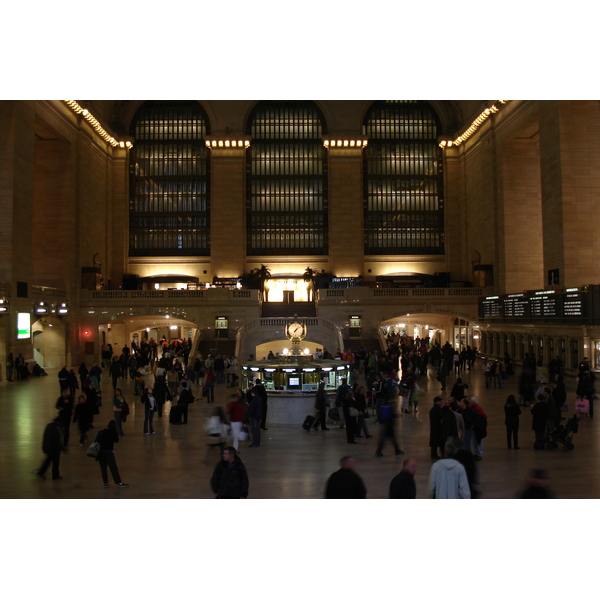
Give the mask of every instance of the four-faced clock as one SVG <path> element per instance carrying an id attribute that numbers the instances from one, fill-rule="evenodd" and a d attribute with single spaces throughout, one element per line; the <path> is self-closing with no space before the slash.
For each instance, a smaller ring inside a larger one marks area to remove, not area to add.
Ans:
<path id="1" fill-rule="evenodd" d="M 303 324 L 297 322 L 293 322 L 286 325 L 286 337 L 291 340 L 293 339 L 298 340 L 302 340 L 306 335 L 306 326 Z"/>

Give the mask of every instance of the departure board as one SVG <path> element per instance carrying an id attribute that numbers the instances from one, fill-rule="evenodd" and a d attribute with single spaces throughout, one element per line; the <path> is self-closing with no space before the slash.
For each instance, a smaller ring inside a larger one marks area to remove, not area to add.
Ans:
<path id="1" fill-rule="evenodd" d="M 561 320 L 569 322 L 579 321 L 591 324 L 600 324 L 600 285 L 590 285 L 581 287 L 550 290 L 538 290 L 506 295 L 485 297 L 480 300 L 480 319 L 484 320 L 542 322 L 548 321 L 553 322 Z"/>
<path id="2" fill-rule="evenodd" d="M 563 296 L 563 315 L 567 318 L 571 317 L 580 318 L 585 315 L 585 292 L 575 291 L 576 290 L 571 291 L 567 290 Z"/>

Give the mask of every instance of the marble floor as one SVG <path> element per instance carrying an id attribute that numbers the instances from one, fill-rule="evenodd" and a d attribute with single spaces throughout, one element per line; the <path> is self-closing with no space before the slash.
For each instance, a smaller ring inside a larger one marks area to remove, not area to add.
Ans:
<path id="1" fill-rule="evenodd" d="M 22 382 L 0 382 L 0 404 L 2 408 L 0 423 L 0 497 L 6 499 L 213 499 L 208 483 L 218 457 L 216 449 L 207 458 L 202 424 L 210 409 L 201 401 L 190 406 L 188 426 L 170 425 L 167 416 L 155 419 L 156 435 L 143 436 L 143 413 L 129 381 L 120 384 L 133 410 L 124 428 L 126 434 L 116 447 L 115 453 L 122 478 L 131 487 L 122 489 L 103 487 L 98 464 L 85 455 L 86 447 L 79 447 L 77 429 L 72 425 L 69 449 L 61 458 L 61 481 L 41 480 L 34 475 L 42 460 L 41 441 L 44 427 L 56 415 L 55 404 L 59 390 L 56 370 L 49 370 L 49 376 Z M 347 444 L 344 431 L 332 423 L 329 431 L 308 433 L 299 426 L 268 425 L 260 448 L 248 448 L 248 441 L 240 444 L 240 455 L 249 473 L 251 499 L 322 499 L 326 479 L 337 468 L 340 457 L 351 453 L 356 459 L 356 469 L 365 481 L 370 499 L 386 499 L 391 478 L 400 470 L 403 458 L 414 457 L 417 463 L 417 498 L 426 498 L 427 482 L 431 462 L 428 445 L 428 413 L 433 396 L 441 392 L 432 372 L 422 384 L 425 392 L 418 415 L 403 415 L 399 420 L 399 433 L 405 456 L 395 457 L 390 445 L 385 446 L 381 459 L 375 456 L 377 437 L 359 440 L 353 447 Z M 481 365 L 463 374 L 463 380 L 470 386 L 469 393 L 476 395 L 489 417 L 488 436 L 484 442 L 484 458 L 478 465 L 481 499 L 510 499 L 518 495 L 531 468 L 545 468 L 550 476 L 552 489 L 558 499 L 600 498 L 600 454 L 598 450 L 598 418 L 581 421 L 572 452 L 540 452 L 532 450 L 533 436 L 529 411 L 525 408 L 521 419 L 520 450 L 508 450 L 506 446 L 503 407 L 506 396 L 517 391 L 517 377 L 507 380 L 502 389 L 485 389 Z M 105 403 L 95 421 L 97 427 L 105 425 L 112 417 L 110 380 L 105 376 L 102 383 Z M 225 405 L 230 390 L 219 384 L 216 388 L 216 405 Z M 568 380 L 569 402 L 573 405 L 574 380 Z M 376 433 L 376 424 L 370 423 L 372 433 Z M 448 391 L 455 378 L 449 378 Z"/>

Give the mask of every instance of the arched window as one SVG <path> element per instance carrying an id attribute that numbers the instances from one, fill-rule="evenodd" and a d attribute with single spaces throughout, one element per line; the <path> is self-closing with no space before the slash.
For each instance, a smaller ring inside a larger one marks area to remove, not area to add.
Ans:
<path id="1" fill-rule="evenodd" d="M 210 255 L 209 187 L 208 152 L 203 138 L 209 132 L 207 118 L 201 106 L 196 101 L 147 101 L 138 110 L 132 122 L 131 135 L 136 139 L 131 153 L 130 184 L 130 256 L 153 256 Z"/>
<path id="2" fill-rule="evenodd" d="M 428 103 L 419 101 L 380 101 L 373 104 L 365 117 L 364 128 L 368 143 L 365 153 L 365 203 L 364 212 L 365 234 L 365 255 L 396 254 L 444 254 L 443 186 L 442 157 L 437 141 L 440 130 L 439 119 Z"/>
<path id="3" fill-rule="evenodd" d="M 247 156 L 247 255 L 252 256 L 267 254 L 272 255 L 327 254 L 327 230 L 328 224 L 326 155 L 321 136 L 326 133 L 324 119 L 316 106 L 310 101 L 264 101 L 257 104 L 248 121 L 247 134 L 253 136 Z"/>

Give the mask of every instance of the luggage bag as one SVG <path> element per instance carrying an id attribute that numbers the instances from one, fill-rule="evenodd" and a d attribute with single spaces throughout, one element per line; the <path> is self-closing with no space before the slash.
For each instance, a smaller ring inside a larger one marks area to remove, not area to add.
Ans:
<path id="1" fill-rule="evenodd" d="M 315 418 L 313 415 L 308 415 L 305 419 L 302 426 L 306 431 L 309 431 L 312 426 L 314 422 Z"/>

